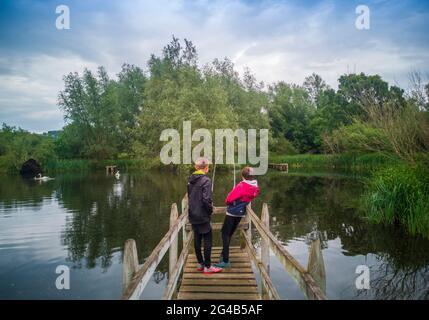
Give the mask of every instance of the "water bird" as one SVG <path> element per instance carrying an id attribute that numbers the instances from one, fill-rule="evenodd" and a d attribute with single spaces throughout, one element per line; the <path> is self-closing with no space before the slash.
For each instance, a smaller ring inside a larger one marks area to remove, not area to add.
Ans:
<path id="1" fill-rule="evenodd" d="M 47 176 L 42 176 L 42 174 L 41 173 L 37 174 L 34 178 L 34 180 L 45 181 L 52 180 L 55 179 Z"/>

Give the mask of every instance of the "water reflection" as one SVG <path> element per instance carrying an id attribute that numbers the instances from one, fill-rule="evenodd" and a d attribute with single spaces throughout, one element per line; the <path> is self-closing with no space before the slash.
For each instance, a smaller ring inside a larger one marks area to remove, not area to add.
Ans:
<path id="1" fill-rule="evenodd" d="M 175 202 L 179 204 L 186 188 L 186 175 L 153 171 L 136 174 L 122 173 L 120 179 L 102 174 L 79 175 L 73 174 L 59 176 L 54 180 L 39 184 L 31 180 L 24 180 L 19 177 L 5 177 L 0 183 L 0 277 L 0 298 L 60 298 L 60 294 L 44 282 L 29 281 L 25 290 L 20 287 L 21 270 L 28 270 L 32 277 L 54 278 L 54 265 L 64 263 L 71 266 L 76 274 L 74 287 L 66 298 L 119 298 L 121 290 L 121 272 L 122 250 L 126 239 L 132 238 L 136 240 L 139 259 L 142 264 L 168 229 L 171 203 Z M 368 224 L 357 209 L 359 195 L 362 191 L 362 184 L 358 178 L 328 175 L 320 176 L 304 176 L 271 171 L 265 176 L 260 178 L 261 196 L 252 206 L 258 214 L 263 202 L 269 203 L 272 231 L 303 265 L 307 266 L 309 250 L 315 233 L 320 237 L 326 273 L 326 287 L 328 298 L 389 299 L 427 299 L 429 294 L 429 241 L 420 237 L 412 237 L 394 228 Z M 271 272 L 283 298 L 301 298 L 290 283 L 279 264 L 273 258 Z M 215 186 L 215 203 L 220 206 L 233 183 L 231 172 L 217 172 Z M 371 291 L 359 291 L 354 287 L 355 269 L 357 264 L 367 263 L 371 270 Z M 154 276 L 150 298 L 160 298 L 168 273 L 168 259 L 164 259 Z M 255 236 L 254 240 L 257 244 L 259 239 Z M 99 290 L 103 286 L 109 290 Z"/>

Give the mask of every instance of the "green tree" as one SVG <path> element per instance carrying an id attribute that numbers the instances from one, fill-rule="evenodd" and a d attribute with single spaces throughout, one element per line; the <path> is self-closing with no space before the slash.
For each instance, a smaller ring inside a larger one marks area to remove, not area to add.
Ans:
<path id="1" fill-rule="evenodd" d="M 315 133 L 311 125 L 311 119 L 315 113 L 315 109 L 310 100 L 308 92 L 301 87 L 294 85 L 289 85 L 283 82 L 280 82 L 269 88 L 270 96 L 269 116 L 274 137 L 277 138 L 283 137 L 290 141 L 299 152 L 317 151 L 318 147 L 315 143 Z"/>

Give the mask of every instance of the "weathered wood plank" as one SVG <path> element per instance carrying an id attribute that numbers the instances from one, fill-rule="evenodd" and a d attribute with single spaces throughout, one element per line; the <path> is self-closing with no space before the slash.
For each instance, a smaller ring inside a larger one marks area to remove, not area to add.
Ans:
<path id="1" fill-rule="evenodd" d="M 230 255 L 230 260 L 231 264 L 240 263 L 246 262 L 249 261 L 249 258 L 243 256 L 231 257 Z M 212 256 L 211 259 L 212 263 L 216 263 L 219 262 L 219 256 Z M 197 257 L 188 257 L 188 261 L 191 263 L 196 263 L 198 262 L 196 258 Z"/>
<path id="2" fill-rule="evenodd" d="M 254 279 L 255 277 L 253 273 L 236 273 L 238 274 L 230 273 L 223 273 L 211 274 L 207 275 L 200 272 L 201 273 L 184 273 L 183 278 L 186 279 L 205 279 L 209 278 L 218 279 Z"/>
<path id="3" fill-rule="evenodd" d="M 212 230 L 218 230 L 222 229 L 223 223 L 224 222 L 218 222 L 214 223 L 212 223 L 211 222 Z M 238 230 L 242 230 L 242 229 L 246 230 L 248 228 L 248 224 L 244 222 L 240 222 L 240 223 L 237 227 Z M 189 223 L 187 223 L 186 226 L 186 231 L 192 231 L 192 225 Z"/>
<path id="4" fill-rule="evenodd" d="M 258 287 L 250 286 L 243 286 L 245 287 L 237 286 L 198 286 L 188 285 L 184 286 L 182 285 L 180 289 L 180 292 L 194 292 L 203 293 L 201 292 L 208 293 L 251 293 L 256 294 L 258 293 L 257 288 Z"/>
<path id="5" fill-rule="evenodd" d="M 169 250 L 169 274 L 170 276 L 173 272 L 177 262 L 178 254 L 178 237 L 175 237 L 172 241 Z M 175 223 L 178 218 L 178 211 L 176 203 L 173 203 L 171 207 L 170 218 L 170 228 L 173 227 Z"/>
<path id="6" fill-rule="evenodd" d="M 178 299 L 191 300 L 260 300 L 260 298 L 258 294 L 235 293 L 190 293 L 184 292 L 186 293 L 179 292 L 178 297 Z"/>
<path id="7" fill-rule="evenodd" d="M 127 239 L 125 243 L 123 257 L 123 293 L 130 283 L 135 273 L 139 268 L 137 251 L 136 244 L 135 240 L 131 239 Z"/>
<path id="8" fill-rule="evenodd" d="M 181 286 L 191 285 L 195 286 L 199 285 L 204 286 L 212 286 L 210 285 L 217 286 L 227 285 L 230 286 L 257 286 L 257 283 L 255 279 L 219 279 L 217 278 L 215 279 L 207 277 L 204 279 L 198 279 L 198 281 L 194 281 L 193 279 L 182 279 Z"/>
<path id="9" fill-rule="evenodd" d="M 231 266 L 235 268 L 251 268 L 252 266 L 250 262 L 246 261 L 241 261 L 243 262 L 237 262 L 231 263 Z M 187 268 L 197 268 L 199 267 L 199 263 L 196 261 L 190 262 L 192 261 L 188 261 L 188 262 L 186 265 Z"/>
<path id="10" fill-rule="evenodd" d="M 253 273 L 253 271 L 250 267 L 244 268 L 240 268 L 230 267 L 232 268 L 227 268 L 223 269 L 222 273 Z M 186 266 L 184 270 L 185 273 L 201 273 L 201 271 L 199 271 L 195 268 Z"/>

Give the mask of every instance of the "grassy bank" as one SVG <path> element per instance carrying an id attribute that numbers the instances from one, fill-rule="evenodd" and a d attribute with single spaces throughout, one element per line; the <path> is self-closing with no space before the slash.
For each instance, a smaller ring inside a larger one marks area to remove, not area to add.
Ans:
<path id="1" fill-rule="evenodd" d="M 370 154 L 357 155 L 353 154 L 340 154 L 336 155 L 332 154 L 312 154 L 290 155 L 282 155 L 270 154 L 269 163 L 288 163 L 289 167 L 296 168 L 332 169 L 353 170 L 365 170 L 377 168 L 382 166 L 395 164 L 400 162 L 397 158 L 389 157 L 381 154 L 374 153 Z"/>
<path id="2" fill-rule="evenodd" d="M 429 170 L 425 165 L 419 164 L 414 166 L 402 164 L 403 165 L 388 166 L 377 171 L 367 182 L 367 186 L 366 191 L 363 197 L 363 204 L 364 210 L 370 221 L 377 223 L 392 224 L 404 227 L 412 234 L 420 234 L 429 238 Z"/>

